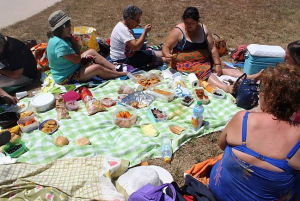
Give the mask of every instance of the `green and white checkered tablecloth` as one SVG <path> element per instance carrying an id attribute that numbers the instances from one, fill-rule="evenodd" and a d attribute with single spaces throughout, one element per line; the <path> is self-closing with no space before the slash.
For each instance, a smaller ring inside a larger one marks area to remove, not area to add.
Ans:
<path id="1" fill-rule="evenodd" d="M 23 133 L 22 138 L 29 150 L 19 158 L 19 162 L 23 162 L 37 164 L 44 164 L 59 158 L 66 157 L 80 157 L 84 156 L 88 157 L 98 155 L 105 155 L 125 159 L 130 161 L 130 166 L 138 164 L 143 157 L 147 157 L 154 158 L 161 157 L 159 135 L 156 137 L 148 137 L 144 135 L 139 125 L 151 123 L 148 113 L 148 108 L 145 108 L 137 110 L 138 119 L 135 125 L 131 128 L 120 128 L 113 124 L 112 119 L 112 114 L 115 109 L 125 106 L 117 105 L 108 109 L 108 111 L 97 113 L 88 117 L 85 105 L 80 101 L 82 109 L 76 112 L 72 110 L 70 113 L 71 119 L 63 119 L 59 121 L 59 129 L 52 135 L 48 135 L 38 130 L 33 131 L 29 133 Z M 201 136 L 222 129 L 235 113 L 242 109 L 233 104 L 234 97 L 227 93 L 225 99 L 219 100 L 210 96 L 210 103 L 204 106 L 205 110 L 204 114 L 204 118 L 206 126 L 198 131 L 198 133 L 190 129 L 192 111 L 193 107 L 196 103 L 196 101 L 189 107 L 183 106 L 180 99 L 178 98 L 169 103 L 155 101 L 150 105 L 160 109 L 165 109 L 172 118 L 167 121 L 161 122 L 154 124 L 155 128 L 161 133 L 167 133 L 172 139 L 172 148 L 174 153 L 177 150 L 185 143 L 192 138 Z M 119 86 L 124 85 L 133 86 L 131 80 L 114 80 L 92 89 L 93 96 L 99 100 L 106 97 L 117 99 Z M 45 113 L 37 113 L 41 122 L 47 119 L 57 119 L 57 114 L 55 108 Z M 54 145 L 54 139 L 59 136 L 64 136 L 69 139 L 70 144 L 61 148 Z M 89 139 L 92 144 L 88 146 L 78 146 L 74 143 L 78 137 L 85 137 Z M 173 134 L 169 129 L 169 125 L 178 125 L 186 129 L 179 135 Z M 164 80 L 164 84 L 158 86 L 162 89 L 166 89 L 171 80 Z M 186 75 L 184 76 L 185 82 L 190 88 Z M 29 99 L 25 99 L 24 102 L 29 101 Z"/>

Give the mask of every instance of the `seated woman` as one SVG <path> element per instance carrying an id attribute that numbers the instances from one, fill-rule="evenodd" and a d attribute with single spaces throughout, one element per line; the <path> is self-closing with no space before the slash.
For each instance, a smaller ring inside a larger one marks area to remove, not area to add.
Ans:
<path id="1" fill-rule="evenodd" d="M 145 67 L 149 64 L 156 61 L 163 62 L 165 58 L 162 58 L 162 53 L 159 51 L 145 50 L 141 50 L 148 32 L 150 32 L 152 27 L 150 24 L 145 25 L 144 30 L 141 36 L 137 40 L 134 34 L 133 29 L 137 27 L 141 22 L 142 10 L 136 6 L 132 5 L 128 5 L 123 11 L 123 20 L 117 23 L 112 32 L 110 40 L 110 56 L 113 62 L 123 63 L 131 65 L 136 68 L 140 68 L 141 66 Z"/>
<path id="2" fill-rule="evenodd" d="M 78 82 L 84 82 L 90 80 L 92 77 L 97 76 L 104 79 L 109 79 L 127 75 L 127 72 L 117 72 L 115 66 L 109 62 L 95 51 L 96 50 L 90 49 L 80 55 L 79 47 L 75 39 L 71 35 L 71 19 L 63 11 L 59 10 L 51 14 L 48 20 L 51 27 L 51 32 L 47 35 L 50 37 L 47 48 L 47 54 L 49 62 L 49 66 L 55 82 L 59 84 L 66 84 Z M 94 62 L 90 66 L 90 61 Z"/>
<path id="3" fill-rule="evenodd" d="M 195 73 L 199 80 L 208 80 L 209 83 L 224 90 L 224 91 L 232 93 L 234 88 L 233 85 L 228 86 L 221 82 L 212 72 L 212 62 L 215 66 L 217 75 L 219 76 L 223 74 L 234 77 L 238 77 L 242 75 L 240 71 L 232 69 L 222 69 L 220 58 L 216 48 L 214 44 L 212 35 L 207 26 L 203 24 L 199 24 L 199 20 L 200 18 L 198 9 L 194 7 L 188 7 L 184 12 L 182 17 L 183 23 L 178 24 L 170 33 L 166 40 L 165 44 L 162 49 L 162 52 L 167 61 L 171 63 L 171 67 L 181 72 Z M 258 73 L 253 75 L 248 75 L 247 78 L 256 80 L 262 72 Z"/>
<path id="4" fill-rule="evenodd" d="M 290 119 L 291 115 L 300 109 L 300 68 L 283 64 L 278 64 L 275 69 L 270 67 L 261 75 L 260 96 L 260 103 L 262 111 L 253 113 L 246 111 L 240 111 L 229 122 L 222 133 L 219 140 L 219 146 L 224 152 L 223 158 L 213 167 L 210 176 L 209 187 L 218 200 L 293 200 L 295 192 L 300 187 L 296 183 L 300 168 L 300 126 L 293 123 Z"/>
<path id="5" fill-rule="evenodd" d="M 11 87 L 21 85 L 28 83 L 37 77 L 37 64 L 35 59 L 31 51 L 24 43 L 17 39 L 6 36 L 0 33 L 0 87 Z"/>

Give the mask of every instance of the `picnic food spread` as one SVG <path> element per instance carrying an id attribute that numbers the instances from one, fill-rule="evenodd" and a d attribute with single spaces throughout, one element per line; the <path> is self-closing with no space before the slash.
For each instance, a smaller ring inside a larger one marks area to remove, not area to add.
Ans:
<path id="1" fill-rule="evenodd" d="M 41 131 L 48 134 L 53 132 L 57 129 L 58 125 L 56 121 L 54 120 L 47 120 L 43 123 L 42 123 L 41 127 Z"/>

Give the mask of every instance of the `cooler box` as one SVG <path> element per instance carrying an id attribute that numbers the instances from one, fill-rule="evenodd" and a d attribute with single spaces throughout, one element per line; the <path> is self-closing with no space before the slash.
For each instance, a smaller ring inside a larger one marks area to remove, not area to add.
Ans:
<path id="1" fill-rule="evenodd" d="M 248 51 L 245 56 L 244 72 L 248 74 L 254 74 L 259 72 L 260 70 L 265 69 L 269 66 L 275 67 L 277 63 L 284 62 L 284 58 L 285 52 L 283 48 L 279 46 L 260 45 L 256 44 L 252 44 L 248 46 L 247 47 Z"/>
<path id="2" fill-rule="evenodd" d="M 140 36 L 141 36 L 144 30 L 143 28 L 137 28 L 133 29 L 134 34 L 137 40 Z M 147 34 L 146 38 L 145 39 L 144 44 L 141 49 L 142 50 L 146 50 L 147 42 L 148 44 L 148 39 L 147 39 L 149 35 Z"/>

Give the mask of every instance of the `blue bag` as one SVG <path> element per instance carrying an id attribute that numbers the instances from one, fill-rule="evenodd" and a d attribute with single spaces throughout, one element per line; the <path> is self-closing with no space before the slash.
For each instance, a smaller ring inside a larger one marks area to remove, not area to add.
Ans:
<path id="1" fill-rule="evenodd" d="M 236 103 L 238 107 L 245 108 L 243 109 L 249 110 L 253 108 L 258 105 L 258 92 L 259 94 L 258 88 L 258 84 L 256 84 L 253 80 L 249 79 L 245 79 L 247 78 L 247 74 L 245 73 L 239 77 L 236 82 L 237 84 L 236 89 L 234 95 L 236 99 Z M 240 83 L 238 82 L 243 78 L 244 78 Z"/>

